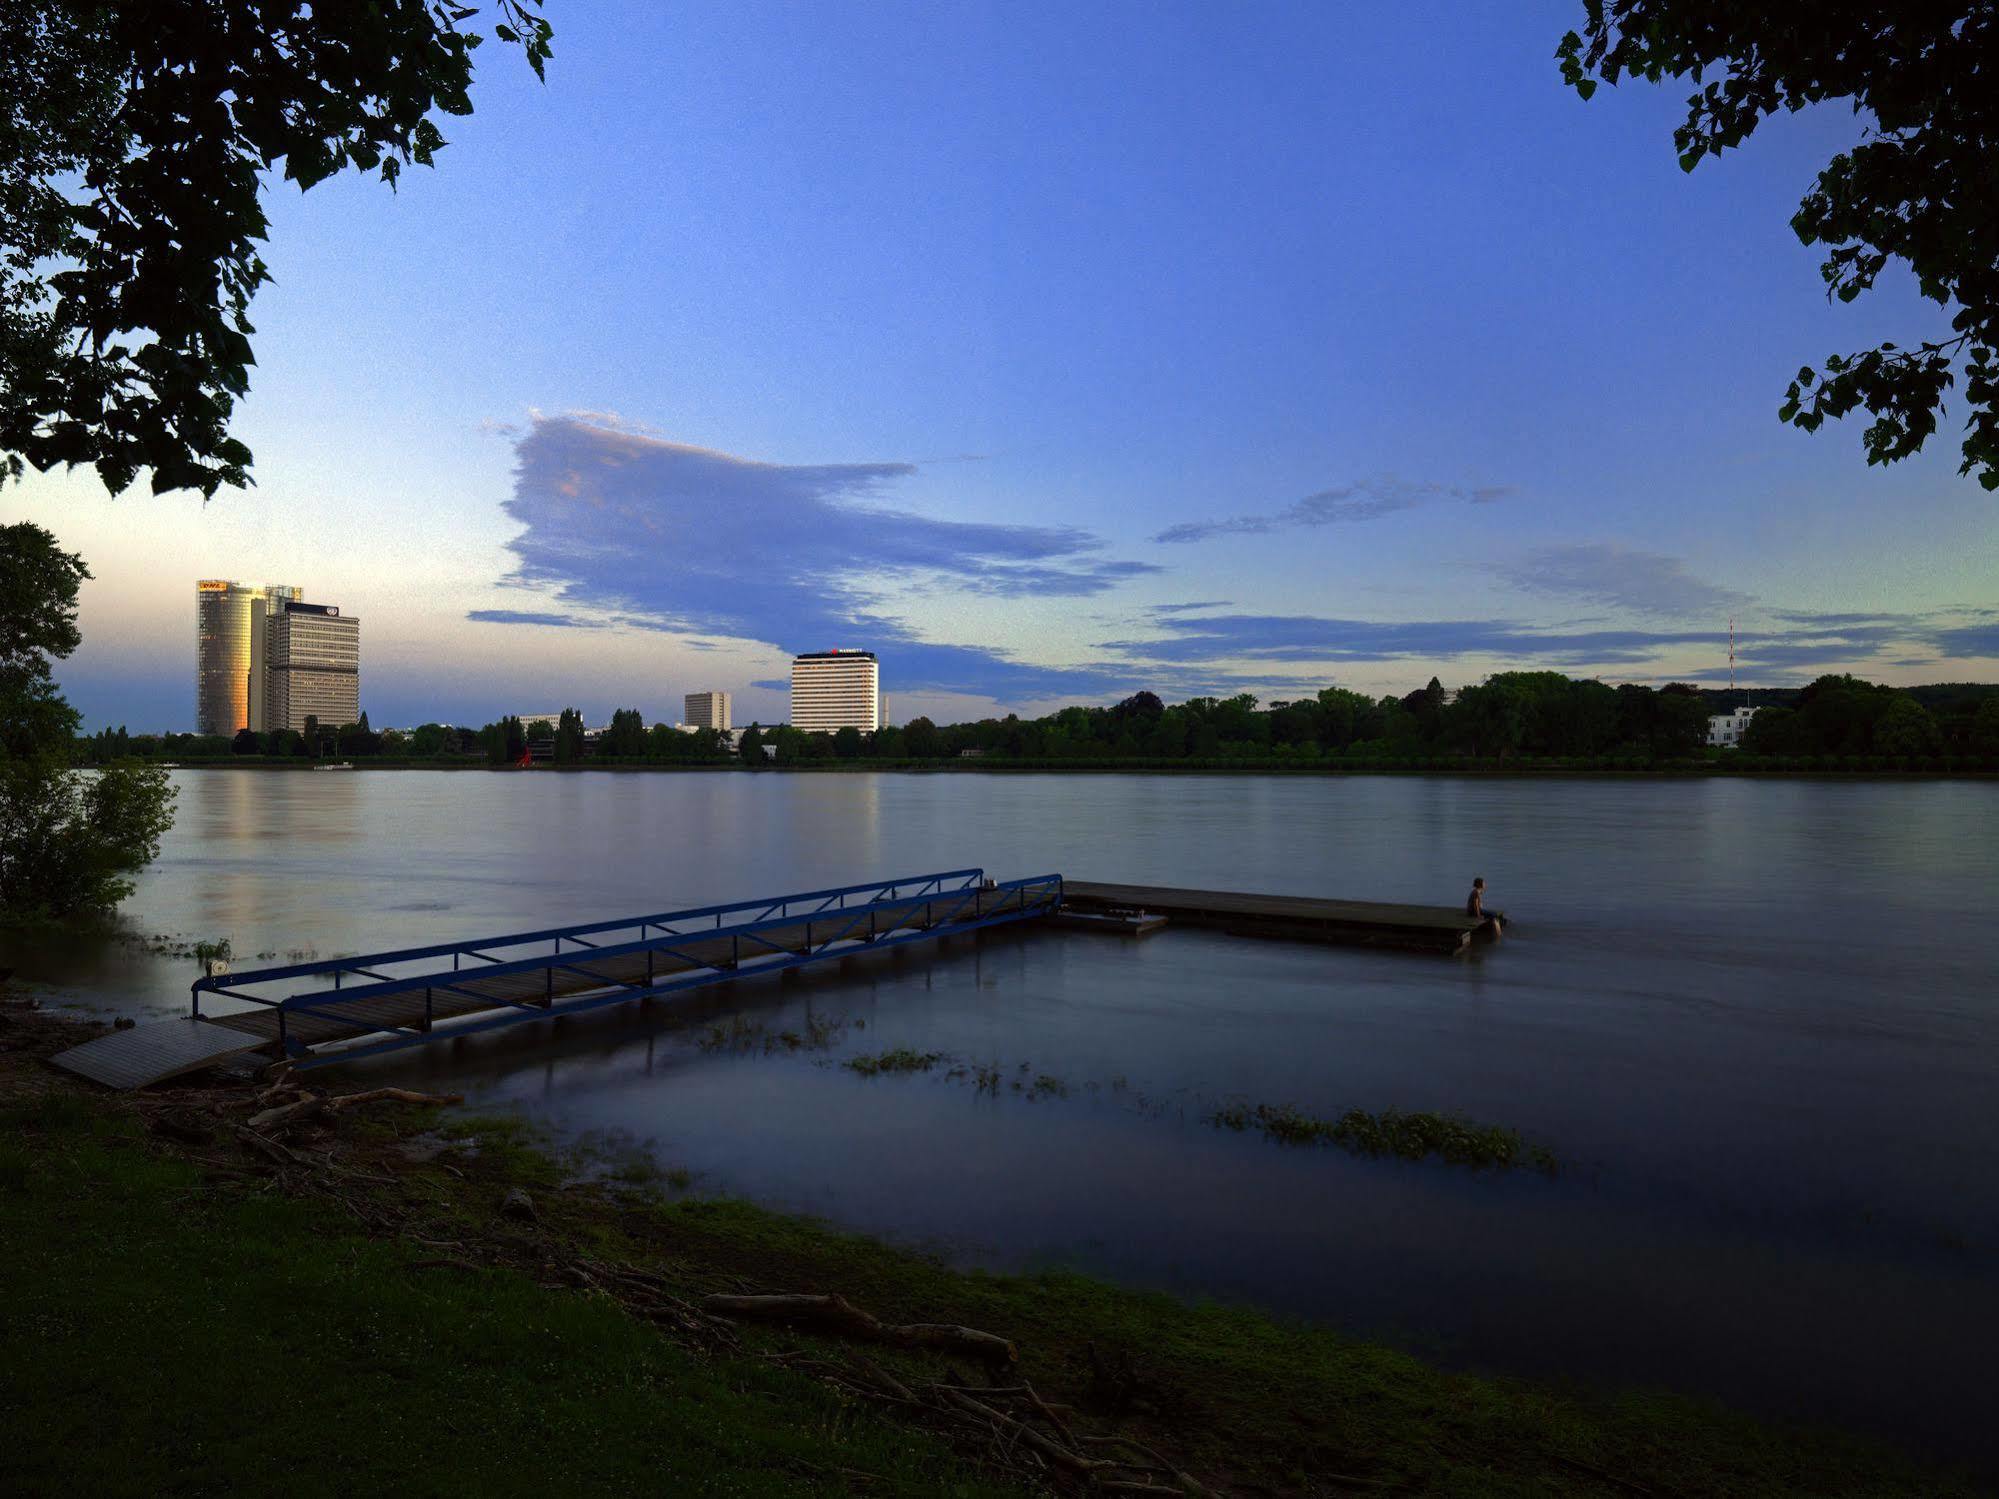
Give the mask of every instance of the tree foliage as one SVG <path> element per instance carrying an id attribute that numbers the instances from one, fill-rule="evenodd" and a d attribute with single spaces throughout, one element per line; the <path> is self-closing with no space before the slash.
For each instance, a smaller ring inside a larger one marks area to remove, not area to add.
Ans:
<path id="1" fill-rule="evenodd" d="M 447 0 L 301 5 L 292 0 L 0 0 L 0 476 L 91 463 L 114 494 L 150 469 L 153 492 L 249 484 L 250 451 L 227 433 L 235 400 L 246 393 L 253 359 L 248 304 L 270 275 L 257 249 L 268 228 L 261 201 L 265 174 L 278 168 L 302 190 L 348 168 L 377 172 L 393 187 L 403 164 L 429 165 L 446 142 L 432 115 L 468 115 L 477 8 Z M 551 52 L 540 0 L 497 0 L 491 36 L 520 47 L 538 75 Z"/>
<path id="2" fill-rule="evenodd" d="M 1830 296 L 1847 303 L 1871 289 L 1892 260 L 1908 266 L 1923 297 L 1953 311 L 1951 337 L 1828 356 L 1821 370 L 1803 367 L 1787 392 L 1779 417 L 1808 431 L 1862 408 L 1873 418 L 1862 437 L 1869 464 L 1891 462 L 1919 451 L 1932 433 L 1961 372 L 1966 416 L 1960 470 L 1999 490 L 1999 0 L 1950 0 L 1920 6 L 1813 0 L 1585 0 L 1586 27 L 1563 37 L 1557 53 L 1564 79 L 1586 100 L 1602 83 L 1688 77 L 1697 86 L 1674 138 L 1683 170 L 1744 142 L 1766 117 L 1823 103 L 1847 102 L 1861 122 L 1859 143 L 1827 163 L 1790 222 L 1801 242 L 1827 248 L 1821 271 Z"/>
<path id="3" fill-rule="evenodd" d="M 161 768 L 127 763 L 92 772 L 77 771 L 51 755 L 0 764 L 0 914 L 13 918 L 28 916 L 64 917 L 109 910 L 131 893 L 134 875 L 158 855 L 161 837 L 171 825 L 174 794 Z"/>
<path id="4" fill-rule="evenodd" d="M 160 838 L 171 824 L 174 793 L 162 768 L 117 762 L 92 773 L 72 766 L 77 715 L 55 688 L 51 663 L 69 655 L 80 641 L 76 618 L 79 583 L 90 574 L 79 556 L 62 551 L 48 532 L 29 523 L 0 527 L 0 916 L 65 916 L 112 908 L 131 891 L 131 876 L 157 856 Z"/>
<path id="5" fill-rule="evenodd" d="M 57 692 L 51 672 L 51 660 L 67 657 L 81 641 L 76 622 L 79 586 L 91 574 L 79 556 L 62 551 L 47 531 L 26 521 L 0 528 L 0 762 L 31 757 L 68 742 L 80 722 L 77 714 Z"/>
<path id="6" fill-rule="evenodd" d="M 566 707 L 560 713 L 554 736 L 554 759 L 557 764 L 571 764 L 582 760 L 585 749 L 585 729 L 580 711 Z"/>
<path id="7" fill-rule="evenodd" d="M 642 713 L 637 709 L 620 709 L 613 712 L 610 724 L 601 738 L 598 751 L 605 756 L 612 758 L 640 758 L 646 753 L 647 733 Z"/>

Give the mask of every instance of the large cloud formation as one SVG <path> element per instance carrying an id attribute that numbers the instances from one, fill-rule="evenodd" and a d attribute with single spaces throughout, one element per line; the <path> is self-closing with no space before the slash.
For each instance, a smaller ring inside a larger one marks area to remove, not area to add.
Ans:
<path id="1" fill-rule="evenodd" d="M 1160 567 L 1107 557 L 1098 537 L 1076 528 L 944 520 L 887 503 L 885 495 L 917 472 L 911 463 L 777 465 L 678 444 L 605 416 L 536 417 L 516 438 L 516 483 L 504 511 L 523 528 L 509 544 L 518 565 L 509 581 L 536 595 L 536 608 L 473 610 L 472 619 L 519 626 L 628 627 L 765 643 L 787 652 L 846 644 L 883 650 L 893 691 L 967 693 L 1011 703 L 1102 698 L 1144 687 L 1172 696 L 1312 690 L 1345 665 L 1410 662 L 1417 677 L 1446 662 L 1648 673 L 1664 658 L 1724 660 L 1729 637 L 1721 616 L 1754 601 L 1694 576 L 1678 558 L 1605 544 L 1556 544 L 1487 567 L 1523 593 L 1580 601 L 1659 621 L 1659 629 L 1592 620 L 1549 625 L 1496 617 L 1392 621 L 1238 611 L 1224 599 L 1155 604 L 1137 614 L 1129 637 L 1097 642 L 1095 659 L 1067 665 L 1040 665 L 987 646 L 932 643 L 886 610 L 889 597 L 984 595 L 1025 602 L 1096 596 Z M 1775 683 L 1897 655 L 1898 666 L 1999 652 L 1993 611 L 1975 608 L 1927 614 L 1865 614 L 1759 610 L 1739 638 L 1738 661 L 1761 680 Z M 1426 505 L 1487 503 L 1504 491 L 1382 480 L 1323 491 L 1275 514 L 1175 527 L 1156 538 L 1170 541 L 1342 523 Z M 717 649 L 712 639 L 687 639 L 693 649 Z"/>
<path id="2" fill-rule="evenodd" d="M 909 463 L 778 465 L 674 443 L 598 416 L 536 416 L 517 442 L 515 485 L 504 512 L 524 528 L 509 544 L 518 564 L 512 579 L 578 612 L 479 610 L 471 617 L 498 623 L 617 623 L 765 642 L 789 652 L 843 645 L 894 645 L 896 687 L 977 693 L 1015 699 L 1116 691 L 1125 679 L 1119 667 L 1048 667 L 1022 662 L 992 648 L 921 642 L 905 624 L 882 613 L 878 601 L 887 586 L 935 584 L 956 591 L 1023 599 L 1089 596 L 1159 568 L 1151 564 L 1105 558 L 1100 540 L 1082 529 L 944 520 L 884 504 L 886 490 L 917 472 Z"/>

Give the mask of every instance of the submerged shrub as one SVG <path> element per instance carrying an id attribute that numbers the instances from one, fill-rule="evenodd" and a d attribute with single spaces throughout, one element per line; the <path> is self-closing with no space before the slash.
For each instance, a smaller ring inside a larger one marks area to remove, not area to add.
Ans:
<path id="1" fill-rule="evenodd" d="M 1335 1144 L 1357 1155 L 1421 1160 L 1434 1156 L 1449 1163 L 1482 1168 L 1530 1167 L 1552 1173 L 1557 1159 L 1543 1147 L 1527 1145 L 1517 1131 L 1436 1113 L 1388 1110 L 1376 1115 L 1356 1108 L 1333 1120 L 1320 1119 L 1288 1105 L 1229 1105 L 1208 1116 L 1211 1125 L 1240 1132 L 1254 1128 L 1272 1140 L 1291 1145 Z"/>
<path id="2" fill-rule="evenodd" d="M 867 1077 L 888 1073 L 907 1073 L 927 1071 L 945 1059 L 945 1054 L 934 1052 L 919 1052 L 903 1046 L 875 1054 L 858 1056 L 847 1060 L 843 1065 L 848 1069 Z"/>
<path id="3" fill-rule="evenodd" d="M 0 762 L 0 913 L 16 917 L 65 917 L 109 911 L 132 891 L 134 875 L 158 855 L 161 836 L 171 825 L 175 792 L 162 768 L 125 762 L 96 771 L 76 770 L 47 754 Z"/>

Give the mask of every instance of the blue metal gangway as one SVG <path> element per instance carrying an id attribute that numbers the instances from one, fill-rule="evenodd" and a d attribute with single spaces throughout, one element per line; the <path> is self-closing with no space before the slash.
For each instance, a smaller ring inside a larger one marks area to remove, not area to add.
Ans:
<path id="1" fill-rule="evenodd" d="M 319 1066 L 521 1023 L 534 1022 L 893 946 L 1050 915 L 1061 907 L 1063 880 L 1056 874 L 993 883 L 978 869 L 965 869 L 689 909 L 204 977 L 192 985 L 191 1017 L 257 1042 L 273 1044 L 299 1067 Z M 216 999 L 240 1006 L 217 1013 Z"/>

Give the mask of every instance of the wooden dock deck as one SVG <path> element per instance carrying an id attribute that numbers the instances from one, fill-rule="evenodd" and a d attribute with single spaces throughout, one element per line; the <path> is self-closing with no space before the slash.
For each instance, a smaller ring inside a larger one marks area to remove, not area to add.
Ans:
<path id="1" fill-rule="evenodd" d="M 306 1068 L 670 993 L 1010 922 L 1036 921 L 1134 936 L 1174 923 L 1236 934 L 1445 953 L 1463 952 L 1482 925 L 1452 908 L 1075 881 L 1053 874 L 997 883 L 973 869 L 459 942 L 206 977 L 194 982 L 189 1017 L 113 1033 L 59 1055 L 54 1063 L 116 1088 L 138 1087 L 252 1051 L 267 1051 Z"/>
<path id="2" fill-rule="evenodd" d="M 296 1067 L 313 1067 L 513 1024 L 544 1020 L 899 945 L 1051 915 L 1059 905 L 1060 875 L 994 883 L 979 870 L 962 870 L 682 911 L 208 977 L 194 982 L 190 1017 L 116 1032 L 56 1056 L 54 1063 L 117 1089 L 139 1087 L 256 1049 L 288 1057 Z"/>
<path id="3" fill-rule="evenodd" d="M 1455 908 L 1065 880 L 1063 910 L 1084 914 L 1143 912 L 1165 917 L 1176 924 L 1215 929 L 1236 934 L 1443 953 L 1462 952 L 1482 925 Z"/>

